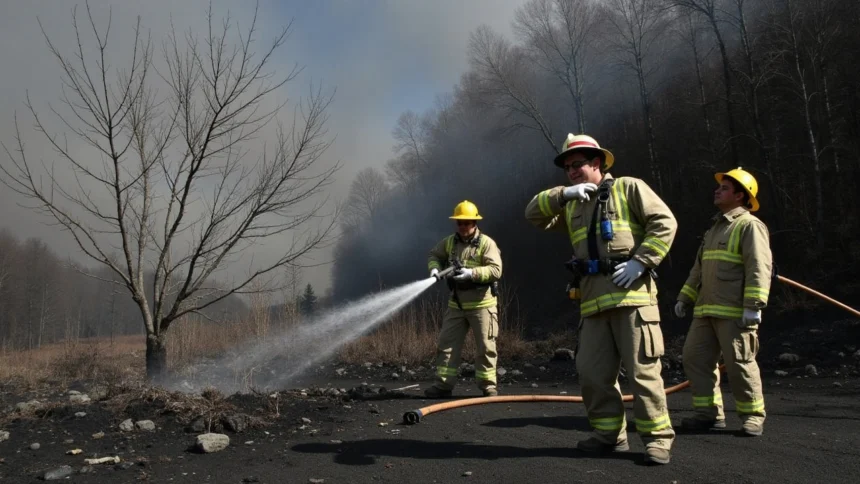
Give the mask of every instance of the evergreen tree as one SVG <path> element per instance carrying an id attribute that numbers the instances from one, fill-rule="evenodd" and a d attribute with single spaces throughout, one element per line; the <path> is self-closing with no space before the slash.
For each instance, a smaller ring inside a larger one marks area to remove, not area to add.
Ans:
<path id="1" fill-rule="evenodd" d="M 311 315 L 315 312 L 318 299 L 313 289 L 312 285 L 308 283 L 304 292 L 300 299 L 300 306 L 302 314 L 307 315 Z"/>

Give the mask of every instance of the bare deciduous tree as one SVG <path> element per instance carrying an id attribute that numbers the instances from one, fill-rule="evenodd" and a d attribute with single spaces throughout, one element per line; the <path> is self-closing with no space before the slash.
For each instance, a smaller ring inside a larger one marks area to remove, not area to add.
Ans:
<path id="1" fill-rule="evenodd" d="M 252 282 L 271 277 L 278 268 L 300 263 L 301 257 L 327 241 L 335 219 L 326 213 L 327 202 L 319 197 L 339 166 L 323 166 L 321 158 L 328 145 L 325 114 L 332 98 L 315 89 L 297 105 L 287 126 L 278 119 L 286 104 L 277 100 L 278 91 L 299 73 L 298 68 L 280 76 L 270 71 L 276 50 L 285 43 L 291 26 L 285 27 L 263 51 L 254 51 L 257 39 L 256 12 L 248 30 L 240 30 L 229 17 L 218 23 L 210 7 L 207 30 L 202 36 L 190 31 L 180 34 L 174 29 L 163 44 L 163 64 L 155 65 L 151 40 L 143 34 L 139 18 L 132 32 L 134 43 L 129 53 L 110 52 L 111 17 L 101 29 L 87 6 L 88 29 L 79 28 L 76 12 L 72 15 L 75 37 L 72 43 L 57 43 L 42 29 L 50 50 L 63 70 L 63 110 L 51 108 L 68 133 L 56 135 L 28 97 L 27 106 L 38 131 L 56 152 L 57 160 L 47 165 L 34 160 L 18 128 L 14 146 L 3 145 L 10 163 L 2 165 L 3 182 L 68 231 L 88 258 L 110 268 L 121 280 L 141 312 L 147 336 L 147 375 L 155 379 L 163 374 L 166 364 L 165 333 L 173 322 L 235 294 L 253 293 Z M 215 286 L 213 279 L 242 252 L 278 235 L 292 237 L 279 256 Z M 268 126 L 277 126 L 277 137 L 270 145 L 258 140 Z M 110 69 L 111 60 L 124 59 L 124 68 Z M 154 273 L 150 287 L 145 281 L 144 273 Z M 66 140 L 69 133 L 79 144 L 72 146 Z M 94 39 L 91 46 L 84 38 L 87 30 Z M 73 45 L 73 54 L 65 53 L 65 45 Z"/>
<path id="2" fill-rule="evenodd" d="M 558 147 L 549 122 L 541 111 L 534 88 L 528 81 L 527 76 L 529 70 L 527 60 L 523 53 L 487 26 L 481 26 L 471 34 L 468 48 L 470 61 L 476 74 L 482 93 L 490 97 L 494 106 L 505 112 L 512 128 L 525 128 L 538 131 L 546 142 L 558 153 Z"/>
<path id="3" fill-rule="evenodd" d="M 669 4 L 699 13 L 705 17 L 712 29 L 721 55 L 726 108 L 729 136 L 728 143 L 734 165 L 739 164 L 739 156 L 737 148 L 735 118 L 733 104 L 733 88 L 730 61 L 723 35 L 719 27 L 721 21 L 722 10 L 718 8 L 718 0 L 668 0 Z"/>
<path id="4" fill-rule="evenodd" d="M 352 183 L 343 213 L 343 221 L 346 226 L 352 228 L 358 227 L 361 223 L 371 220 L 387 195 L 388 187 L 385 177 L 380 171 L 372 167 L 361 169 Z"/>
<path id="5" fill-rule="evenodd" d="M 600 11 L 595 0 L 531 0 L 515 12 L 514 29 L 527 43 L 540 67 L 558 79 L 568 92 L 575 111 L 579 133 L 586 133 L 586 120 L 584 104 L 584 90 L 588 73 L 590 51 L 595 42 L 594 30 L 598 23 Z"/>
<path id="6" fill-rule="evenodd" d="M 662 192 L 663 187 L 656 150 L 654 130 L 651 113 L 650 93 L 648 79 L 653 70 L 648 60 L 666 28 L 666 18 L 658 0 L 609 0 L 607 4 L 610 10 L 607 17 L 614 29 L 608 37 L 615 53 L 621 65 L 634 72 L 636 76 L 648 149 L 651 175 L 656 181 L 658 189 Z"/>

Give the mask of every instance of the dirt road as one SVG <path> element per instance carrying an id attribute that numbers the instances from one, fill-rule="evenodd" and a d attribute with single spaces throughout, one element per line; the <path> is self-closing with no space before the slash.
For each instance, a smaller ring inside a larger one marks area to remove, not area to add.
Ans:
<path id="1" fill-rule="evenodd" d="M 587 436 L 588 426 L 581 404 L 524 403 L 483 405 L 429 415 L 416 425 L 403 425 L 402 413 L 434 402 L 417 398 L 374 401 L 344 401 L 335 398 L 313 397 L 284 400 L 278 411 L 280 416 L 264 427 L 230 433 L 231 445 L 219 453 L 203 455 L 186 450 L 194 437 L 167 411 L 140 406 L 127 409 L 122 415 L 111 412 L 98 403 L 84 407 L 88 416 L 76 419 L 74 407 L 38 420 L 17 420 L 6 426 L 10 439 L 0 443 L 0 482 L 40 482 L 46 470 L 70 464 L 77 472 L 62 482 L 207 482 L 228 483 L 385 482 L 412 483 L 435 482 L 559 482 L 723 482 L 858 482 L 860 465 L 860 384 L 842 381 L 837 388 L 831 379 L 777 379 L 766 381 L 767 423 L 763 438 L 745 438 L 734 434 L 739 425 L 727 388 L 728 431 L 678 435 L 670 466 L 652 467 L 640 465 L 642 444 L 631 434 L 631 451 L 597 459 L 573 451 L 576 440 Z M 156 431 L 119 432 L 116 425 L 128 415 L 155 420 Z M 671 416 L 676 424 L 690 412 L 688 391 L 669 396 Z M 506 393 L 579 393 L 575 385 L 534 388 L 524 385 L 503 388 Z M 123 465 L 96 465 L 80 474 L 84 457 L 120 455 Z M 234 399 L 236 405 L 251 414 L 260 402 L 249 397 Z M 456 392 L 475 395 L 475 389 L 463 384 Z M 71 448 L 82 448 L 81 456 L 64 455 Z M 106 433 L 100 440 L 91 436 L 100 430 Z M 34 442 L 40 443 L 38 451 L 28 448 Z"/>

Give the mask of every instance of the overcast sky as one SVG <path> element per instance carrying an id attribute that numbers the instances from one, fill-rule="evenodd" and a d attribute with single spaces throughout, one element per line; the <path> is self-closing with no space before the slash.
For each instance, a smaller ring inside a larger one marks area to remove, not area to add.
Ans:
<path id="1" fill-rule="evenodd" d="M 449 92 L 466 68 L 466 47 L 469 34 L 482 23 L 509 35 L 514 10 L 523 1 L 503 0 L 322 0 L 287 1 L 260 0 L 261 43 L 293 19 L 293 33 L 275 61 L 286 69 L 297 63 L 305 69 L 289 89 L 290 94 L 303 94 L 311 81 L 337 90 L 331 110 L 330 132 L 337 137 L 327 156 L 331 160 L 340 160 L 344 166 L 331 193 L 335 198 L 344 199 L 354 173 L 367 166 L 381 167 L 392 155 L 391 131 L 399 114 L 408 109 L 420 112 L 432 106 L 436 95 Z M 0 137 L 5 144 L 13 141 L 12 122 L 15 109 L 22 116 L 26 91 L 40 108 L 59 99 L 61 87 L 57 63 L 49 53 L 37 23 L 37 16 L 52 39 L 62 47 L 73 45 L 70 10 L 77 4 L 80 14 L 84 1 L 64 0 L 3 0 L 0 12 Z M 118 53 L 131 44 L 129 32 L 138 14 L 157 42 L 165 36 L 170 20 L 179 28 L 202 28 L 208 1 L 188 0 L 151 0 L 145 1 L 89 0 L 97 18 L 106 18 L 107 8 L 112 8 L 114 23 L 111 35 Z M 18 201 L 5 187 L 0 188 L 0 227 L 7 227 L 21 239 L 36 236 L 48 242 L 61 257 L 72 256 L 82 261 L 71 237 L 46 224 L 47 220 L 15 205 Z M 243 25 L 247 25 L 254 2 L 215 0 L 215 15 L 221 17 L 229 11 Z M 329 287 L 329 267 L 306 272 L 305 279 L 323 292 Z M 261 247 L 255 258 L 265 260 L 276 247 Z M 8 163 L 3 153 L 0 162 Z M 329 254 L 319 254 L 320 261 Z"/>

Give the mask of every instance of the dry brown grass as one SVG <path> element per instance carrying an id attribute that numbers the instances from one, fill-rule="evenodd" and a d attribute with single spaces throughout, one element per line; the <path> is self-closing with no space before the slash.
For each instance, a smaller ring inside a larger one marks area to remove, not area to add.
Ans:
<path id="1" fill-rule="evenodd" d="M 396 315 L 393 319 L 369 334 L 345 346 L 340 353 L 340 358 L 343 362 L 351 364 L 360 364 L 364 362 L 378 362 L 408 365 L 424 365 L 432 362 L 436 351 L 437 340 L 445 312 L 446 302 L 436 303 L 422 302 L 416 305 L 411 305 Z M 557 346 L 551 346 L 566 337 L 552 337 L 553 341 L 539 342 L 528 342 L 523 337 L 525 324 L 515 309 L 515 300 L 509 299 L 513 303 L 501 306 L 499 335 L 497 342 L 497 349 L 500 359 L 510 361 L 526 359 L 544 353 L 551 354 Z M 471 332 L 467 335 L 462 355 L 463 361 L 473 361 L 475 354 L 474 336 Z"/>
<path id="2" fill-rule="evenodd" d="M 145 350 L 145 339 L 141 336 L 124 336 L 114 338 L 113 342 L 106 338 L 85 339 L 47 345 L 37 349 L 20 351 L 0 351 L 0 381 L 20 385 L 26 388 L 33 388 L 42 383 L 51 382 L 65 383 L 77 380 L 86 380 L 106 382 L 113 382 L 125 379 L 142 379 L 143 375 Z"/>

